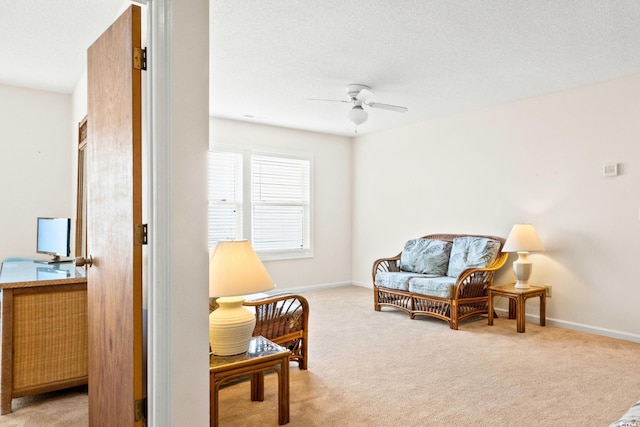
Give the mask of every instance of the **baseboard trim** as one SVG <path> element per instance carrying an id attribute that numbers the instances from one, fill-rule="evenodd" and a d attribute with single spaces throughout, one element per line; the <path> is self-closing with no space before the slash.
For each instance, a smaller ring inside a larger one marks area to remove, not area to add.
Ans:
<path id="1" fill-rule="evenodd" d="M 640 343 L 640 335 L 604 328 L 567 321 L 558 319 L 546 317 L 546 325 L 582 332 L 618 339 Z M 526 314 L 526 320 L 535 323 L 539 323 L 540 316 L 533 314 Z M 504 310 L 505 314 L 509 310 Z"/>
<path id="2" fill-rule="evenodd" d="M 364 287 L 366 288 L 373 289 L 373 285 L 371 283 L 361 282 L 352 282 L 349 284 L 356 286 Z"/>
<path id="3" fill-rule="evenodd" d="M 294 294 L 301 294 L 333 288 L 353 285 L 353 282 L 337 282 L 333 283 L 330 283 L 313 285 L 301 287 L 289 288 L 279 288 L 277 287 L 267 292 L 266 293 L 271 295 L 286 292 Z"/>
<path id="4" fill-rule="evenodd" d="M 546 320 L 546 325 L 582 332 L 618 339 L 640 343 L 640 335 L 604 328 L 583 324 L 547 317 Z M 526 313 L 526 321 L 534 323 L 539 323 L 539 315 Z M 345 285 L 353 285 L 372 289 L 373 287 L 371 283 L 361 282 L 350 282 Z M 508 311 L 507 309 L 496 308 L 496 312 L 503 314 L 506 318 Z M 318 285 L 317 288 L 323 288 L 323 285 Z"/>

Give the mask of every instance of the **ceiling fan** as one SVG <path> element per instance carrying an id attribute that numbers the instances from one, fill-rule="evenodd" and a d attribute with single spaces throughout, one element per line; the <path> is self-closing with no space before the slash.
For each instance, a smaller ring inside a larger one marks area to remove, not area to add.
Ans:
<path id="1" fill-rule="evenodd" d="M 346 91 L 349 99 L 345 100 L 325 99 L 309 98 L 309 100 L 326 101 L 349 103 L 354 104 L 348 114 L 348 118 L 357 126 L 366 122 L 368 118 L 368 114 L 363 107 L 365 105 L 369 107 L 389 110 L 399 112 L 407 112 L 409 108 L 405 107 L 375 102 L 369 102 L 368 100 L 373 94 L 369 86 L 361 84 L 350 84 L 346 86 Z"/>

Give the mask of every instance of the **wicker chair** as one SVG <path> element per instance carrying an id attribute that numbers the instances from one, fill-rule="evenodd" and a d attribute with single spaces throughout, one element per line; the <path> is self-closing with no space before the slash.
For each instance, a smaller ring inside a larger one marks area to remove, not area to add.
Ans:
<path id="1" fill-rule="evenodd" d="M 258 336 L 260 335 L 284 347 L 288 348 L 291 352 L 290 361 L 297 361 L 300 370 L 306 370 L 308 361 L 308 320 L 309 308 L 308 301 L 300 295 L 288 294 L 281 294 L 244 302 L 245 306 L 254 307 L 256 312 L 256 324 L 253 335 Z"/>
<path id="2" fill-rule="evenodd" d="M 453 298 L 442 298 L 406 291 L 381 287 L 376 285 L 376 276 L 378 272 L 399 272 L 401 253 L 393 257 L 379 259 L 374 262 L 372 271 L 374 296 L 374 309 L 379 312 L 383 306 L 393 307 L 407 312 L 412 320 L 417 315 L 433 317 L 447 321 L 452 329 L 457 330 L 460 321 L 475 316 L 488 314 L 488 287 L 492 285 L 495 272 L 503 266 L 508 258 L 508 254 L 499 252 L 493 263 L 485 268 L 468 268 L 462 271 L 456 279 Z M 457 234 L 433 234 L 421 237 L 427 239 L 434 239 L 452 242 L 455 237 L 469 236 L 490 238 L 499 242 L 501 250 L 505 242 L 504 238 L 493 236 Z"/>

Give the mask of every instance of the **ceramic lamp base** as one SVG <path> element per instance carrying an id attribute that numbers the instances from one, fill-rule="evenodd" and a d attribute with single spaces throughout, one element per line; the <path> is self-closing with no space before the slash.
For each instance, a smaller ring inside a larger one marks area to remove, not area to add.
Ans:
<path id="1" fill-rule="evenodd" d="M 530 287 L 528 282 L 531 275 L 532 269 L 532 264 L 528 258 L 528 252 L 524 251 L 519 251 L 518 253 L 519 257 L 513 264 L 514 273 L 516 278 L 516 283 L 514 287 L 518 289 L 527 289 Z"/>
<path id="2" fill-rule="evenodd" d="M 216 300 L 219 307 L 210 314 L 209 319 L 209 340 L 213 354 L 221 356 L 227 356 L 239 354 L 246 352 L 249 346 L 249 342 L 255 327 L 256 319 L 254 314 L 242 305 L 244 297 L 221 297 Z"/>

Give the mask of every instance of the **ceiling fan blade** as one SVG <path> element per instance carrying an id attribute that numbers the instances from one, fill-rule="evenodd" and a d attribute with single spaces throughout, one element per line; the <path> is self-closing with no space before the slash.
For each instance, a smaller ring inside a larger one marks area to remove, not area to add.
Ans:
<path id="1" fill-rule="evenodd" d="M 362 88 L 358 94 L 356 98 L 356 99 L 360 101 L 365 102 L 373 96 L 373 92 L 370 90 L 366 88 Z"/>
<path id="2" fill-rule="evenodd" d="M 406 107 L 380 103 L 374 102 L 373 102 L 365 104 L 373 108 L 377 108 L 384 109 L 392 111 L 401 112 L 407 112 L 408 108 Z"/>
<path id="3" fill-rule="evenodd" d="M 323 101 L 338 102 L 345 103 L 349 103 L 351 102 L 346 100 L 328 99 L 327 99 L 309 98 L 306 98 L 306 100 L 319 101 Z"/>

